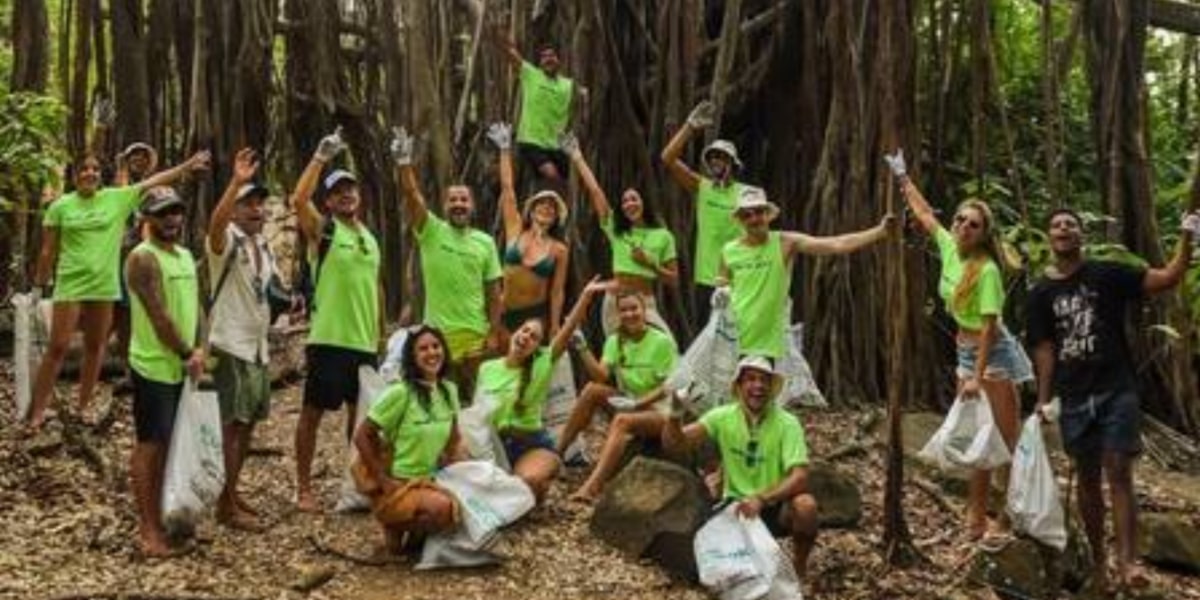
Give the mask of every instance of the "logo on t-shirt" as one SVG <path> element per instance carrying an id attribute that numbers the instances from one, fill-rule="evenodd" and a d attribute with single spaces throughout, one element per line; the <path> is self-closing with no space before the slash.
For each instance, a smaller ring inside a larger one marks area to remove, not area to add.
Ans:
<path id="1" fill-rule="evenodd" d="M 1062 361 L 1072 361 L 1085 360 L 1096 354 L 1097 336 L 1097 328 L 1096 305 L 1097 293 L 1086 285 L 1081 285 L 1072 292 L 1058 295 L 1053 299 L 1052 307 L 1056 320 L 1056 327 L 1061 341 L 1058 351 L 1058 359 Z"/>

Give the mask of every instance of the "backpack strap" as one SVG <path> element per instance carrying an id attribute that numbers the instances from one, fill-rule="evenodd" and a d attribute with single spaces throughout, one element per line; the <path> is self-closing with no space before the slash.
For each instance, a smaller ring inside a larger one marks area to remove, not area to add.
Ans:
<path id="1" fill-rule="evenodd" d="M 231 272 L 233 263 L 236 261 L 240 250 L 241 240 L 234 234 L 232 242 L 233 247 L 229 251 L 224 266 L 211 294 L 204 300 L 204 313 L 210 313 Z"/>

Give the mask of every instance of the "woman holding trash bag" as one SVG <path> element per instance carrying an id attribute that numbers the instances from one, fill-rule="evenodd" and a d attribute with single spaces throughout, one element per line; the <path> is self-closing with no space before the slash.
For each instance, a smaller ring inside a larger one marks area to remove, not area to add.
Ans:
<path id="1" fill-rule="evenodd" d="M 582 321 L 595 295 L 606 290 L 605 286 L 596 276 L 588 284 L 563 324 L 547 346 L 542 345 L 547 336 L 547 325 L 538 318 L 528 319 L 513 332 L 506 355 L 483 363 L 480 367 L 476 383 L 477 394 L 494 397 L 498 405 L 491 422 L 503 442 L 508 460 L 513 467 L 513 473 L 528 484 L 540 504 L 560 464 L 554 442 L 544 425 L 543 416 L 555 363 L 563 353 L 572 334 Z"/>
<path id="2" fill-rule="evenodd" d="M 625 292 L 636 293 L 641 297 L 646 319 L 661 331 L 670 335 L 670 329 L 656 307 L 655 287 L 658 281 L 675 288 L 679 282 L 674 235 L 661 225 L 650 204 L 646 202 L 638 190 L 629 188 L 622 192 L 618 211 L 613 210 L 606 195 L 583 155 L 577 138 L 572 133 L 564 133 L 559 143 L 570 158 L 582 181 L 602 231 L 609 241 L 615 289 L 606 295 L 602 305 L 602 324 L 605 335 L 610 335 L 617 329 L 621 320 L 616 300 L 619 294 Z"/>
<path id="3" fill-rule="evenodd" d="M 505 334 L 511 336 L 527 319 L 538 318 L 546 322 L 551 338 L 557 332 L 562 316 L 569 254 L 562 240 L 561 230 L 568 216 L 567 206 L 559 193 L 550 189 L 541 190 L 525 200 L 522 212 L 518 212 L 511 145 L 512 127 L 506 123 L 493 123 L 486 134 L 500 151 L 499 164 L 500 193 L 499 204 L 504 227 L 503 276 L 503 322 Z"/>
<path id="4" fill-rule="evenodd" d="M 995 422 L 1010 451 L 1014 448 L 1019 430 L 1019 401 L 1016 384 L 1032 380 L 1032 366 L 1021 346 L 1003 324 L 1002 317 L 1005 293 L 1001 266 L 1007 263 L 998 241 L 993 214 L 986 203 L 977 199 L 964 200 L 957 208 L 950 231 L 939 223 L 931 206 L 907 175 L 902 153 L 898 151 L 885 159 L 897 177 L 905 200 L 923 229 L 934 238 L 941 260 L 941 273 L 938 290 L 957 326 L 957 387 L 960 398 L 970 401 L 985 392 Z M 990 470 L 976 470 L 971 477 L 966 521 L 969 539 L 988 545 L 1003 544 L 1009 536 L 1010 525 L 1002 510 L 998 522 L 989 530 L 987 518 L 987 506 L 991 475 Z M 1002 468 L 1001 479 L 1007 484 L 1007 468 Z"/>
<path id="5" fill-rule="evenodd" d="M 632 436 L 655 440 L 659 438 L 670 408 L 668 396 L 663 385 L 678 361 L 678 352 L 675 342 L 669 335 L 646 321 L 648 308 L 642 295 L 634 290 L 617 292 L 616 306 L 620 316 L 620 324 L 617 330 L 606 339 L 601 360 L 592 356 L 581 334 L 572 338 L 592 381 L 585 386 L 558 441 L 557 452 L 563 457 L 577 436 L 591 421 L 596 411 L 604 406 L 617 412 L 609 427 L 607 437 L 596 466 L 584 484 L 572 495 L 572 499 L 589 502 L 598 497 L 605 482 L 612 476 Z"/>
<path id="6" fill-rule="evenodd" d="M 441 466 L 466 459 L 466 452 L 457 428 L 459 401 L 457 387 L 447 379 L 447 344 L 441 331 L 425 324 L 411 331 L 404 345 L 401 362 L 402 379 L 384 391 L 353 435 L 359 458 L 352 467 L 356 484 L 371 501 L 372 512 L 383 528 L 386 550 L 395 553 L 404 548 L 405 538 L 446 530 L 457 523 L 459 509 L 455 497 L 432 482 L 433 473 Z"/>

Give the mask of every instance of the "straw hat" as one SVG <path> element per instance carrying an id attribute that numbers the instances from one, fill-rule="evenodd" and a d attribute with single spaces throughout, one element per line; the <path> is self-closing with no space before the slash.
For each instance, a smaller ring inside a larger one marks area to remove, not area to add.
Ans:
<path id="1" fill-rule="evenodd" d="M 524 201 L 523 210 L 523 216 L 528 219 L 533 208 L 538 202 L 544 199 L 549 199 L 553 200 L 556 206 L 557 214 L 557 224 L 560 226 L 565 224 L 568 214 L 568 208 L 566 203 L 559 193 L 553 190 L 547 189 L 536 192 Z"/>
<path id="2" fill-rule="evenodd" d="M 784 377 L 774 369 L 771 360 L 763 356 L 756 356 L 752 355 L 743 357 L 739 362 L 731 386 L 731 393 L 735 398 L 738 397 L 738 384 L 744 371 L 748 369 L 752 369 L 769 374 L 772 379 L 769 394 L 769 398 L 773 400 L 777 397 L 782 389 L 784 381 Z"/>
<path id="3" fill-rule="evenodd" d="M 768 221 L 774 220 L 779 215 L 780 211 L 779 207 L 775 204 L 767 200 L 766 192 L 762 188 L 754 186 L 743 186 L 739 191 L 737 203 L 733 215 L 738 216 L 742 211 L 762 208 L 767 210 L 768 216 Z"/>

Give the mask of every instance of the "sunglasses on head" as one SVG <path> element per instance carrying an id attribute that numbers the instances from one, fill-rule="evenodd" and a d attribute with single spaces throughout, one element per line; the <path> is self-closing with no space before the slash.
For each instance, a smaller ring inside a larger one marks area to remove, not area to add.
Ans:
<path id="1" fill-rule="evenodd" d="M 982 224 L 980 221 L 972 219 L 966 215 L 962 214 L 958 214 L 954 216 L 954 225 L 961 225 L 974 230 L 982 229 Z"/>

